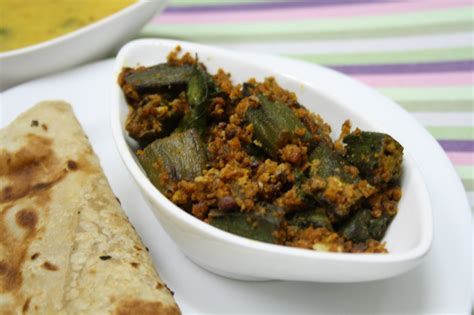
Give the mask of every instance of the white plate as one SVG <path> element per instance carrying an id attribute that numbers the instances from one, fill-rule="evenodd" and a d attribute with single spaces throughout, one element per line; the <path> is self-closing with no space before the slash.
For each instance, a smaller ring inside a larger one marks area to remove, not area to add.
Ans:
<path id="1" fill-rule="evenodd" d="M 0 124 L 4 125 L 36 102 L 46 99 L 63 99 L 73 104 L 77 115 L 90 139 L 115 192 L 120 198 L 124 208 L 146 244 L 155 244 L 150 249 L 162 277 L 176 293 L 176 299 L 185 314 L 264 314 L 278 314 L 379 313 L 469 313 L 471 292 L 471 225 L 470 209 L 462 186 L 451 164 L 437 142 L 408 114 L 397 106 L 371 109 L 371 114 L 378 118 L 391 117 L 384 121 L 387 130 L 394 133 L 413 155 L 421 170 L 431 196 L 434 214 L 434 236 L 433 247 L 425 262 L 412 271 L 392 279 L 360 284 L 326 284 L 274 281 L 261 283 L 236 281 L 217 276 L 200 268 L 188 260 L 166 234 L 146 205 L 133 181 L 121 161 L 115 148 L 109 123 L 109 91 L 113 62 L 110 60 L 89 65 L 67 72 L 21 85 L 0 95 Z M 249 54 L 249 58 L 280 69 L 289 74 L 311 82 L 311 65 L 276 57 Z"/>

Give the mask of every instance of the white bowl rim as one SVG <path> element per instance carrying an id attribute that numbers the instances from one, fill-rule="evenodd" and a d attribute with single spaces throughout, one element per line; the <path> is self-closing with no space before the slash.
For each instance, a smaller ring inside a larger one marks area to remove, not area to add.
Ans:
<path id="1" fill-rule="evenodd" d="M 152 1 L 142 0 L 138 0 L 134 3 L 130 4 L 116 12 L 91 23 L 81 27 L 73 31 L 64 34 L 36 44 L 28 45 L 28 46 L 2 52 L 0 52 L 0 60 L 4 59 L 13 58 L 21 55 L 25 55 L 57 44 L 75 37 L 89 32 L 101 26 L 110 22 L 110 21 L 127 14 L 132 11 L 136 10 L 140 7 L 153 2 L 156 1 L 155 5 L 157 5 L 161 2 L 168 2 L 168 0 L 156 0 Z"/>
<path id="2" fill-rule="evenodd" d="M 421 213 L 422 223 L 425 228 L 417 245 L 413 248 L 401 253 L 376 254 L 368 253 L 363 254 L 351 253 L 345 253 L 323 252 L 266 243 L 246 238 L 221 230 L 206 223 L 191 215 L 174 204 L 160 192 L 149 180 L 140 168 L 134 159 L 125 140 L 120 119 L 119 104 L 113 104 L 115 99 L 112 95 L 111 104 L 111 121 L 112 131 L 118 151 L 126 166 L 139 186 L 167 212 L 178 220 L 192 226 L 201 232 L 222 241 L 250 249 L 276 254 L 315 260 L 323 260 L 333 262 L 348 262 L 374 264 L 388 264 L 416 260 L 427 255 L 431 247 L 433 235 L 433 228 L 432 215 L 429 194 L 423 180 L 420 190 L 422 201 L 428 205 Z M 116 76 L 123 66 L 119 62 L 125 58 L 130 50 L 138 46 L 146 47 L 146 46 L 163 44 L 172 47 L 180 45 L 184 51 L 197 51 L 201 49 L 212 51 L 219 54 L 223 54 L 240 59 L 239 54 L 227 50 L 206 45 L 183 41 L 166 39 L 140 39 L 129 42 L 121 48 L 115 60 L 112 88 L 114 94 L 117 88 Z M 339 72 L 317 65 L 312 65 L 319 70 L 344 81 L 344 85 L 351 85 L 358 89 L 365 89 L 364 93 L 375 94 L 380 98 L 380 93 L 366 86 Z M 421 174 L 414 160 L 407 155 L 414 167 L 417 177 L 421 178 Z M 268 69 L 274 73 L 279 74 L 276 70 Z M 393 106 L 391 102 L 387 100 L 387 105 Z M 262 69 L 266 67 L 259 65 Z M 292 78 L 297 81 L 297 78 Z"/>

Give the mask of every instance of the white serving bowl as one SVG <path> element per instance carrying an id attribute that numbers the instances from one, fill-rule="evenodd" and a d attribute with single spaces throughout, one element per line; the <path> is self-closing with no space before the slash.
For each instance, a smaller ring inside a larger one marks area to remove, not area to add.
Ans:
<path id="1" fill-rule="evenodd" d="M 135 156 L 136 142 L 127 135 L 124 125 L 128 110 L 122 91 L 116 82 L 117 76 L 123 67 L 149 66 L 166 61 L 166 55 L 178 45 L 185 51 L 197 53 L 201 62 L 205 64 L 209 72 L 213 73 L 220 67 L 231 73 L 234 83 L 242 82 L 251 77 L 259 79 L 273 75 L 282 86 L 296 93 L 300 102 L 312 111 L 321 114 L 324 119 L 337 129 L 345 119 L 350 118 L 354 126 L 369 130 L 385 131 L 382 122 L 370 121 L 370 113 L 363 117 L 355 113 L 351 107 L 357 95 L 357 102 L 372 102 L 374 91 L 337 72 L 318 66 L 317 79 L 324 83 L 323 88 L 311 86 L 295 77 L 291 77 L 242 57 L 237 53 L 216 48 L 185 42 L 159 39 L 133 41 L 122 48 L 116 59 L 113 77 L 111 119 L 114 138 L 120 155 L 160 223 L 184 253 L 193 261 L 209 271 L 228 277 L 244 280 L 264 280 L 271 279 L 326 282 L 360 282 L 388 278 L 410 270 L 420 263 L 429 250 L 432 242 L 432 216 L 429 197 L 422 178 L 413 160 L 405 151 L 402 185 L 403 197 L 399 204 L 399 212 L 388 229 L 385 239 L 390 254 L 356 254 L 320 252 L 264 243 L 228 233 L 205 223 L 177 207 L 153 186 L 142 169 Z M 378 106 L 393 106 L 388 99 L 387 104 L 379 103 Z"/>
<path id="2" fill-rule="evenodd" d="M 55 72 L 80 64 L 105 57 L 125 43 L 142 28 L 144 24 L 165 7 L 168 0 L 141 0 L 111 15 L 72 32 L 38 44 L 0 53 L 0 91 L 19 83 L 40 76 Z"/>

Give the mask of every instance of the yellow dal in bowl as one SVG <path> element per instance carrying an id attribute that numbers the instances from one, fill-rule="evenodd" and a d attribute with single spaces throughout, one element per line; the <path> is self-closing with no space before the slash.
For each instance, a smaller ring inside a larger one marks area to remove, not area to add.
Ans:
<path id="1" fill-rule="evenodd" d="M 97 21 L 118 11 L 137 1 L 135 0 L 0 0 L 0 52 L 2 52 L 25 47 L 43 42 L 76 30 L 82 27 Z"/>

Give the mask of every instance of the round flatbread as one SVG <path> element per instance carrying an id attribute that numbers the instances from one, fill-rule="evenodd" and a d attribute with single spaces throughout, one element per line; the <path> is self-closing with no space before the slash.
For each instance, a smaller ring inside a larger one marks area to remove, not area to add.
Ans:
<path id="1" fill-rule="evenodd" d="M 147 250 L 129 222 L 112 191 L 88 140 L 69 105 L 60 101 L 41 102 L 21 115 L 7 127 L 0 131 L 0 314 L 176 314 L 180 313 L 171 293 L 155 270 Z"/>

